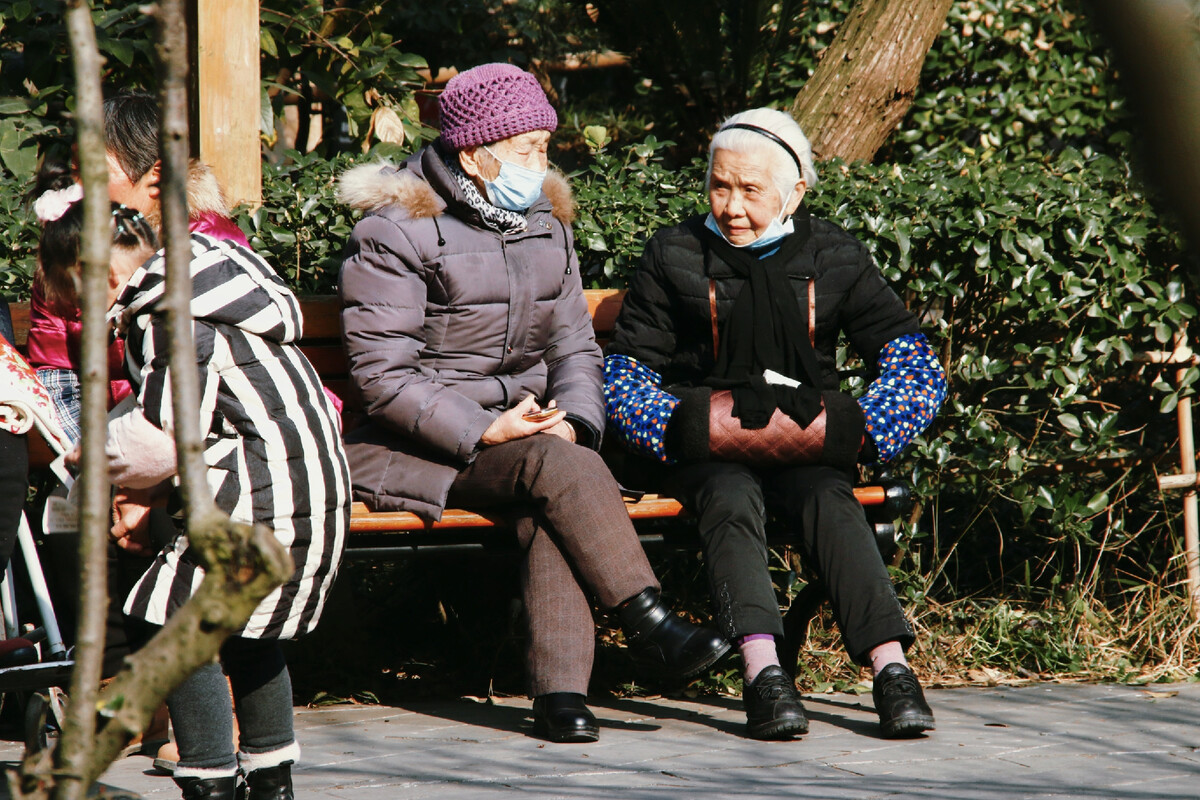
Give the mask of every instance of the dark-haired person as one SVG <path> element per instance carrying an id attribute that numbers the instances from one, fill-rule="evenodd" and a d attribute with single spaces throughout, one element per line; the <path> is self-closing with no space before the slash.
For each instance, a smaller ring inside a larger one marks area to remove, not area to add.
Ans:
<path id="1" fill-rule="evenodd" d="M 547 148 L 558 118 L 534 76 L 510 64 L 484 64 L 456 75 L 440 95 L 441 136 L 398 166 L 378 163 L 355 168 L 341 179 L 340 198 L 365 213 L 347 246 L 340 278 L 343 326 L 352 381 L 363 399 L 369 422 L 347 436 L 355 494 L 376 510 L 408 510 L 436 520 L 449 503 L 466 508 L 506 508 L 520 514 L 521 576 L 529 629 L 526 659 L 535 732 L 556 742 L 591 742 L 599 736 L 596 718 L 584 705 L 594 653 L 593 596 L 604 609 L 616 611 L 631 645 L 675 674 L 691 675 L 713 664 L 730 646 L 713 631 L 678 618 L 660 597 L 659 586 L 630 522 L 616 482 L 597 453 L 604 424 L 600 356 L 583 292 L 570 226 L 574 205 L 565 178 L 548 168 Z"/>
<path id="2" fill-rule="evenodd" d="M 104 104 L 104 118 L 109 199 L 141 212 L 156 230 L 159 226 L 159 181 L 161 169 L 158 140 L 159 112 L 156 98 L 146 93 L 126 93 L 109 97 Z M 31 296 L 28 358 L 56 404 L 64 430 L 76 442 L 79 437 L 79 340 L 81 325 L 79 307 L 70 300 L 69 293 L 46 285 L 40 270 L 36 272 Z M 222 191 L 210 169 L 195 159 L 189 164 L 188 185 L 189 230 L 246 245 L 245 236 L 231 219 Z M 130 392 L 121 370 L 123 356 L 119 341 L 110 348 L 110 407 Z M 47 180 L 64 167 L 48 164 L 42 169 L 51 173 Z M 70 190 L 81 195 L 81 190 Z"/>
<path id="3" fill-rule="evenodd" d="M 103 105 L 109 199 L 141 212 L 156 232 L 160 226 L 160 195 L 159 110 L 157 98 L 145 92 L 127 92 L 109 96 Z M 35 272 L 30 311 L 29 360 L 57 408 L 61 425 L 74 442 L 80 437 L 80 313 L 72 284 L 48 285 L 41 269 Z M 193 159 L 188 167 L 187 192 L 190 231 L 248 247 L 245 236 L 231 218 L 219 183 L 206 165 Z M 140 637 L 137 625 L 130 626 L 120 613 L 119 603 L 114 602 L 108 628 L 105 674 L 115 671 L 128 647 L 135 645 Z M 130 582 L 145 568 L 133 551 L 110 548 L 110 596 L 124 596 Z M 117 337 L 109 348 L 109 407 L 113 407 L 130 393 L 130 386 L 124 371 L 124 343 Z M 148 511 L 131 501 L 114 508 L 116 516 L 142 520 Z M 157 753 L 156 766 L 167 770 L 176 758 L 174 744 L 167 741 Z M 166 714 L 160 714 L 159 721 L 144 741 L 147 747 L 166 738 Z M 38 185 L 48 185 L 65 167 L 49 164 L 43 166 L 44 179 Z M 136 492 L 117 499 L 135 500 Z M 67 187 L 71 194 L 81 194 L 81 189 Z"/>
<path id="4" fill-rule="evenodd" d="M 222 645 L 219 662 L 200 667 L 167 700 L 180 756 L 173 776 L 186 800 L 290 800 L 293 794 L 290 770 L 300 753 L 293 730 L 291 685 L 280 641 L 300 637 L 315 628 L 338 568 L 349 519 L 349 474 L 341 443 L 338 413 L 297 344 L 302 327 L 298 300 L 273 270 L 249 249 L 195 232 L 190 239 L 196 365 L 170 364 L 162 303 L 165 262 L 154 228 L 140 211 L 113 203 L 113 246 L 109 277 L 109 319 L 123 339 L 133 391 L 110 415 L 106 447 L 112 483 L 131 490 L 149 490 L 170 482 L 176 472 L 170 383 L 171 369 L 195 368 L 200 381 L 199 428 L 205 432 L 202 455 L 215 504 L 236 522 L 266 524 L 289 550 L 296 569 L 291 579 L 259 604 L 244 627 Z M 151 545 L 143 529 L 123 527 L 119 520 L 113 532 L 120 546 L 156 553 L 125 602 L 125 613 L 152 626 L 160 626 L 188 600 L 205 575 L 190 548 L 183 525 L 161 550 Z M 67 241 L 64 231 L 79 230 L 82 211 L 68 176 L 44 188 L 37 198 L 47 216 L 42 241 Z M 68 282 L 78 269 L 78 238 L 73 251 L 42 247 L 40 264 L 48 284 Z M 233 710 L 228 687 L 232 687 L 240 733 L 238 749 L 233 746 Z M 246 773 L 245 788 L 239 786 L 238 771 Z"/>
<path id="5" fill-rule="evenodd" d="M 946 377 L 916 319 L 886 282 L 863 245 L 833 223 L 810 215 L 801 201 L 816 181 L 809 142 L 790 114 L 762 107 L 735 115 L 723 123 L 710 144 L 707 185 L 711 211 L 652 235 L 617 318 L 606 361 L 606 394 L 609 423 L 660 489 L 678 498 L 698 521 L 719 625 L 742 651 L 748 735 L 757 739 L 780 739 L 807 732 L 808 724 L 791 676 L 780 665 L 775 641 L 785 632 L 768 565 L 765 518 L 774 513 L 801 540 L 807 558 L 829 588 L 834 614 L 850 657 L 874 671 L 874 702 L 884 737 L 914 736 L 934 727 L 934 718 L 904 654 L 914 638 L 852 487 L 857 462 L 890 459 L 931 423 L 946 392 Z M 844 339 L 877 376 L 860 398 L 840 392 L 834 353 Z M 754 432 L 770 428 L 770 447 L 753 448 Z M 797 445 L 784 461 L 777 453 L 784 441 Z"/>

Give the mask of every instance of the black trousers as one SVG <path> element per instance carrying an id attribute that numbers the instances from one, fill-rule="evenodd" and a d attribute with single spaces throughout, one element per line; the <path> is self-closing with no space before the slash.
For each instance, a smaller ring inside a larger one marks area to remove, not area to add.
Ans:
<path id="1" fill-rule="evenodd" d="M 783 635 L 782 617 L 769 573 L 765 523 L 768 511 L 780 517 L 802 546 L 805 558 L 829 589 L 835 618 L 850 656 L 861 664 L 869 664 L 868 652 L 876 646 L 895 639 L 907 648 L 915 637 L 903 613 L 862 508 L 853 495 L 851 476 L 841 470 L 820 466 L 802 466 L 769 470 L 722 462 L 705 462 L 667 468 L 663 476 L 663 490 L 677 498 L 697 518 L 720 629 L 730 640 L 753 634 Z"/>

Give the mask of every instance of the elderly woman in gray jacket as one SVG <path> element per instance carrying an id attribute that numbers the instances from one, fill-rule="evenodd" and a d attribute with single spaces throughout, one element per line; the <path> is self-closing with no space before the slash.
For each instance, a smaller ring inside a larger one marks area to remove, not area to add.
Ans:
<path id="1" fill-rule="evenodd" d="M 634 651 L 679 675 L 693 675 L 714 663 L 730 647 L 720 635 L 677 618 L 660 600 L 659 587 L 629 521 L 617 484 L 596 452 L 604 426 L 601 353 L 594 340 L 569 227 L 574 207 L 562 174 L 547 171 L 547 146 L 558 119 L 534 76 L 508 64 L 485 64 L 455 76 L 440 95 L 441 137 L 397 167 L 382 163 L 356 168 L 344 175 L 339 188 L 342 201 L 364 212 L 347 246 L 340 281 L 343 328 L 353 382 L 369 420 L 347 438 L 354 493 L 375 510 L 407 510 L 435 520 L 448 505 L 473 508 L 510 508 L 518 514 L 517 534 L 524 551 L 521 580 L 529 626 L 527 665 L 536 733 L 558 742 L 588 742 L 598 738 L 597 722 L 584 703 L 593 658 L 594 634 L 589 593 L 605 610 L 615 609 Z"/>

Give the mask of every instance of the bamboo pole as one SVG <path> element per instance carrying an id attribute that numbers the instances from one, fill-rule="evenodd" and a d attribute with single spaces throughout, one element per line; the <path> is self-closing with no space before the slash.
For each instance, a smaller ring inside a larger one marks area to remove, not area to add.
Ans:
<path id="1" fill-rule="evenodd" d="M 1194 618 L 1200 621 L 1200 511 L 1196 487 L 1194 481 L 1184 495 L 1183 502 L 1185 542 L 1186 582 L 1191 610 Z M 1195 475 L 1196 469 L 1195 448 L 1193 435 L 1192 402 L 1190 396 L 1179 399 L 1177 408 L 1180 443 L 1180 454 L 1181 472 L 1185 475 Z M 1187 347 L 1187 332 L 1177 332 L 1175 339 L 1177 352 Z M 1187 369 L 1179 369 L 1176 376 L 1177 381 L 1182 381 Z"/>

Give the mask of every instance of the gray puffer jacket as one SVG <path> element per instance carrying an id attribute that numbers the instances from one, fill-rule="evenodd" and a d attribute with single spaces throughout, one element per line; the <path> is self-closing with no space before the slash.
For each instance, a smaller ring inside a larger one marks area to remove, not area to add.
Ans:
<path id="1" fill-rule="evenodd" d="M 346 436 L 355 496 L 377 510 L 407 510 L 439 519 L 456 473 L 474 458 L 485 430 L 499 414 L 532 392 L 543 405 L 553 399 L 576 427 L 579 443 L 597 447 L 604 424 L 601 352 L 596 344 L 577 265 L 570 225 L 575 208 L 564 176 L 550 172 L 542 195 L 527 212 L 527 231 L 504 235 L 485 225 L 441 160 L 434 144 L 421 150 L 398 167 L 381 162 L 348 170 L 340 180 L 339 198 L 367 215 L 356 225 L 345 252 L 340 281 L 343 332 L 352 378 L 370 422 Z"/>

